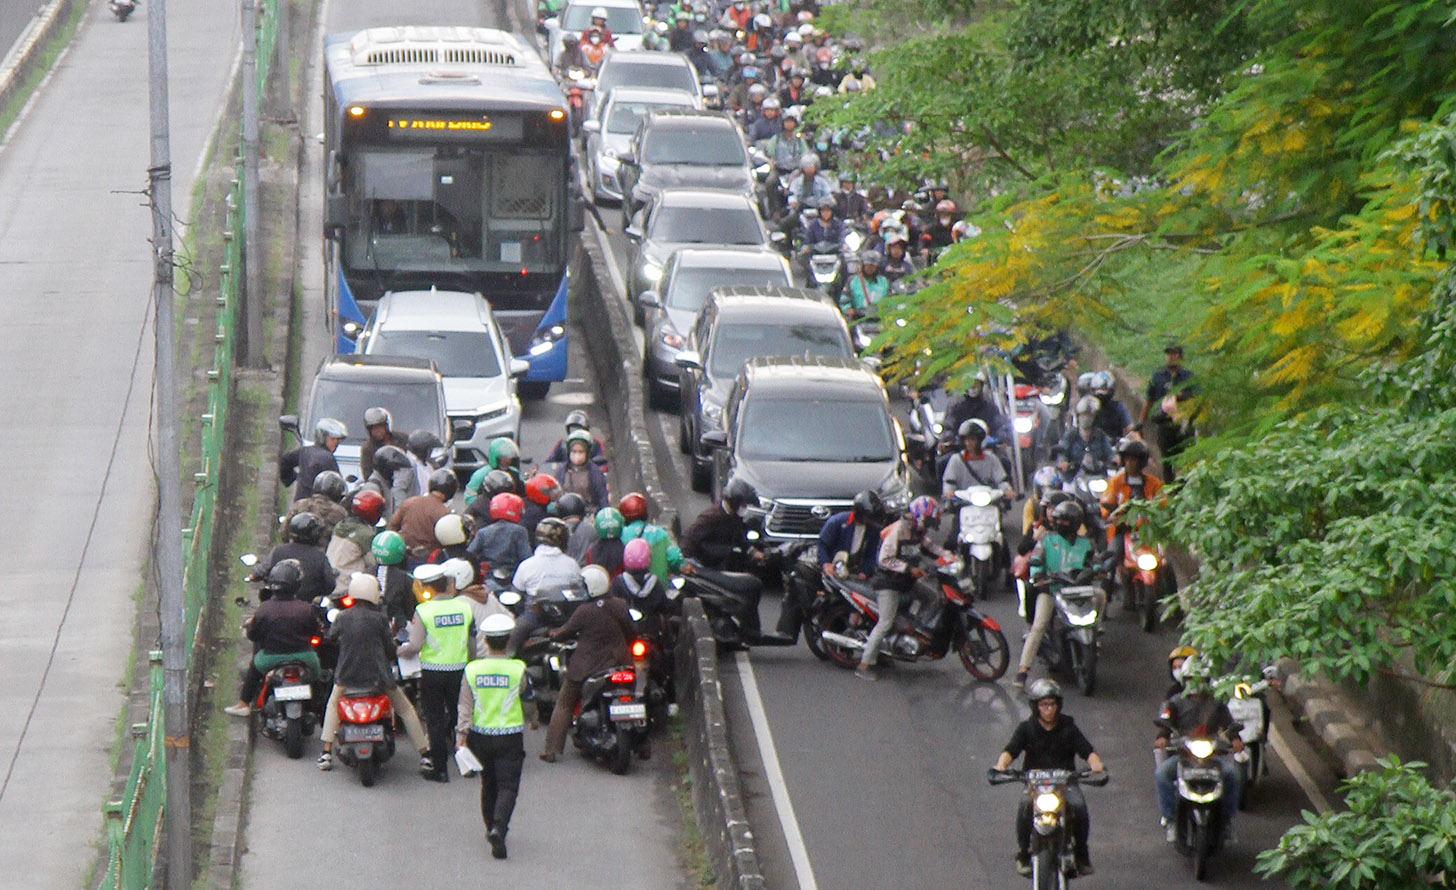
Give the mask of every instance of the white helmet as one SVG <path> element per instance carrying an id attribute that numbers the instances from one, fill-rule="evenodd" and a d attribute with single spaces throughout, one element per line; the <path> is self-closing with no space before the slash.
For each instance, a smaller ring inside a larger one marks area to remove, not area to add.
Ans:
<path id="1" fill-rule="evenodd" d="M 469 561 L 461 558 L 451 558 L 441 564 L 441 568 L 447 578 L 450 578 L 457 590 L 461 590 L 473 584 L 475 579 L 475 570 Z"/>
<path id="2" fill-rule="evenodd" d="M 609 16 L 605 7 L 596 6 L 591 11 L 590 18 L 594 20 L 597 19 L 601 19 L 605 21 Z"/>
<path id="3" fill-rule="evenodd" d="M 582 568 L 581 576 L 586 586 L 589 597 L 594 599 L 602 597 L 607 593 L 610 583 L 609 573 L 600 565 L 593 564 Z"/>
<path id="4" fill-rule="evenodd" d="M 355 572 L 351 575 L 348 587 L 348 596 L 357 601 L 366 601 L 377 605 L 380 600 L 380 589 L 378 581 L 373 575 L 359 572 Z"/>
<path id="5" fill-rule="evenodd" d="M 480 625 L 480 634 L 489 640 L 497 640 L 503 643 L 508 638 L 515 627 L 516 622 L 512 615 L 505 613 L 495 613 L 484 618 Z"/>
<path id="6" fill-rule="evenodd" d="M 462 545 L 466 543 L 466 533 L 463 518 L 460 514 L 450 513 L 437 520 L 434 527 L 434 534 L 440 545 L 445 547 Z"/>
<path id="7" fill-rule="evenodd" d="M 767 29 L 771 27 L 773 23 L 770 15 L 762 12 L 754 16 L 753 23 L 758 29 Z"/>
<path id="8" fill-rule="evenodd" d="M 348 437 L 347 427 L 343 422 L 331 417 L 324 417 L 317 422 L 315 430 L 315 444 L 319 444 L 326 438 L 344 439 Z"/>
<path id="9" fill-rule="evenodd" d="M 814 27 L 812 23 L 804 22 L 798 26 L 797 31 L 801 38 L 807 38 L 813 33 Z"/>

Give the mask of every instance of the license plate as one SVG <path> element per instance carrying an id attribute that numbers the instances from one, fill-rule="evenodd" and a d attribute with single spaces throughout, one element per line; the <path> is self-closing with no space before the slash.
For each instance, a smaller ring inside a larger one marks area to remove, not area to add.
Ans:
<path id="1" fill-rule="evenodd" d="M 384 741 L 384 727 L 378 723 L 368 725 L 344 725 L 342 729 L 344 742 L 364 742 L 368 741 L 379 742 Z"/>
<path id="2" fill-rule="evenodd" d="M 295 701 L 312 699 L 311 687 L 307 685 L 297 685 L 295 686 L 284 686 L 276 687 L 273 691 L 273 697 L 278 700 L 283 701 Z"/>
<path id="3" fill-rule="evenodd" d="M 635 704 L 613 704 L 609 706 L 609 715 L 612 720 L 619 721 L 646 720 L 646 704 L 637 703 Z"/>

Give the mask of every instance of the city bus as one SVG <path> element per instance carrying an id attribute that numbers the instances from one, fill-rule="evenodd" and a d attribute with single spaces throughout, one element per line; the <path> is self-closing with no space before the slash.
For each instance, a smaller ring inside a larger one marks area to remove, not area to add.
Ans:
<path id="1" fill-rule="evenodd" d="M 370 312 L 384 292 L 436 288 L 483 293 L 516 355 L 530 362 L 521 389 L 537 397 L 566 375 L 568 264 L 584 212 L 575 183 L 565 100 L 551 74 L 525 39 L 496 29 L 456 27 L 384 27 L 335 34 L 325 37 L 324 214 L 327 312 L 338 353 L 349 353 Z"/>

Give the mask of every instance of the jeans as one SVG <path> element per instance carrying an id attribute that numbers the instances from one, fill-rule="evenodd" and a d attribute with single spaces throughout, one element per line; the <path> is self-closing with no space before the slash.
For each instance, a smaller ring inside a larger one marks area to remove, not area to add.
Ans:
<path id="1" fill-rule="evenodd" d="M 889 588 L 877 588 L 876 593 L 879 616 L 867 639 L 860 661 L 860 666 L 867 668 L 874 664 L 879 652 L 881 644 L 894 624 L 898 609 L 900 592 Z"/>
<path id="2" fill-rule="evenodd" d="M 429 744 L 415 709 L 403 691 L 396 685 L 387 689 L 387 694 L 395 714 L 403 722 L 407 737 L 421 754 L 428 750 Z M 335 683 L 326 707 L 321 736 L 325 745 L 331 746 L 335 740 L 340 724 L 338 704 L 345 688 Z"/>
<path id="3" fill-rule="evenodd" d="M 1174 819 L 1178 797 L 1176 782 L 1177 767 L 1180 758 L 1174 754 L 1170 754 L 1155 771 L 1155 782 L 1161 818 L 1170 820 Z M 1219 756 L 1217 762 L 1223 778 L 1224 789 L 1221 801 L 1225 828 L 1231 825 L 1237 812 L 1241 792 L 1242 772 L 1230 756 Z"/>
<path id="4" fill-rule="evenodd" d="M 517 732 L 504 735 L 487 735 L 472 731 L 467 736 L 467 747 L 482 764 L 481 783 L 481 812 L 487 830 L 499 829 L 503 836 L 508 832 L 509 824 L 516 803 L 525 755 L 523 741 L 523 733 Z"/>
<path id="5" fill-rule="evenodd" d="M 451 743 L 456 725 L 458 701 L 464 669 L 446 670 L 425 670 L 420 671 L 419 693 L 424 722 L 428 731 L 429 755 L 438 773 L 446 773 L 446 760 L 452 749 Z"/>
<path id="6" fill-rule="evenodd" d="M 1090 821 L 1084 796 L 1078 785 L 1070 784 L 1064 787 L 1063 799 L 1073 833 L 1074 851 L 1081 858 L 1087 858 Z M 1016 829 L 1018 851 L 1022 854 L 1029 854 L 1032 828 L 1032 805 L 1031 794 L 1023 795 L 1017 814 Z"/>

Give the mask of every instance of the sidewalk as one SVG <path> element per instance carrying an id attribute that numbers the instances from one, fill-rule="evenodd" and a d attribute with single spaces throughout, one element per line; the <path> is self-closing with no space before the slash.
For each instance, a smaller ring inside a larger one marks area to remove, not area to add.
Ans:
<path id="1" fill-rule="evenodd" d="M 95 4 L 0 154 L 0 264 L 6 271 L 5 325 L 0 327 L 0 412 L 13 434 L 0 510 L 11 520 L 0 544 L 0 586 L 8 617 L 0 636 L 0 711 L 7 715 L 0 727 L 0 859 L 10 880 L 30 888 L 75 890 L 93 863 L 112 771 L 109 761 L 125 696 L 123 676 L 132 658 L 136 607 L 151 531 L 155 496 L 148 456 L 151 362 L 149 216 L 142 196 L 148 164 L 147 6 L 126 24 L 115 23 L 104 4 Z M 212 130 L 240 33 L 237 4 L 216 0 L 174 4 L 169 19 L 174 207 L 185 223 L 197 160 Z"/>

